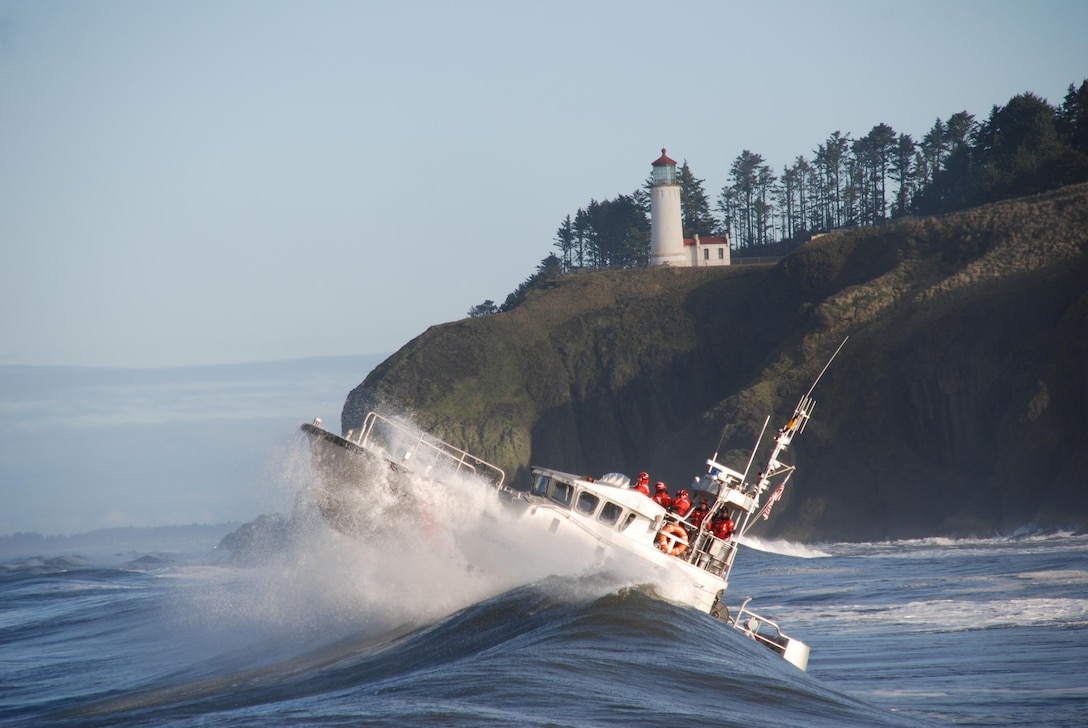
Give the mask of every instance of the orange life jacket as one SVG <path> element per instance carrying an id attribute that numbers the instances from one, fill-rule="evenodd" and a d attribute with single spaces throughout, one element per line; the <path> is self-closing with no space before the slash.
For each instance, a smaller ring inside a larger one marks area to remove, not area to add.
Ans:
<path id="1" fill-rule="evenodd" d="M 714 520 L 711 526 L 711 530 L 716 537 L 724 539 L 729 537 L 734 531 L 735 526 L 732 520 L 727 517 L 719 517 Z"/>

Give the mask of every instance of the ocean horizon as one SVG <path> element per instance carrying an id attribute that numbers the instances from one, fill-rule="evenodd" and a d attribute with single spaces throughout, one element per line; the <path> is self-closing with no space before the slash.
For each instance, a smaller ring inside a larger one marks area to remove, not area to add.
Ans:
<path id="1" fill-rule="evenodd" d="M 298 426 L 318 416 L 337 424 L 345 398 L 387 354 L 372 354 L 241 364 L 145 369 L 11 365 L 0 367 L 0 536 L 30 532 L 50 536 L 65 536 L 110 528 L 246 522 L 266 512 L 289 511 L 293 487 L 283 482 L 285 461 L 295 455 Z"/>

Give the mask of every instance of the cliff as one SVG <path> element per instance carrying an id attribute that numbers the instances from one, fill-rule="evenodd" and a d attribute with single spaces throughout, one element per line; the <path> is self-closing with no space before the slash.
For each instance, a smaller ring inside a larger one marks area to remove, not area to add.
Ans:
<path id="1" fill-rule="evenodd" d="M 848 334 L 851 338 L 814 394 L 819 403 L 808 427 L 788 454 L 799 470 L 762 534 L 811 541 L 1006 534 L 1022 526 L 1077 527 L 1088 519 L 1088 184 L 936 218 L 902 220 L 883 227 L 838 232 L 819 237 L 774 266 L 737 266 L 719 269 L 643 269 L 570 275 L 529 293 L 525 303 L 511 312 L 431 327 L 375 369 L 348 397 L 341 417 L 343 430 L 359 426 L 368 406 L 394 404 L 424 427 L 504 467 L 517 485 L 526 485 L 530 463 L 590 474 L 645 471 L 675 489 L 687 484 L 716 450 L 727 463 L 742 466 L 766 415 L 779 427 L 835 346 Z"/>

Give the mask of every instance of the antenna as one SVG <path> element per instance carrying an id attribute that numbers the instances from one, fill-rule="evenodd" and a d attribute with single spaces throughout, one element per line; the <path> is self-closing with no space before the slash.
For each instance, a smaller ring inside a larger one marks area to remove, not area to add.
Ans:
<path id="1" fill-rule="evenodd" d="M 840 351 L 848 340 L 850 336 L 846 336 L 826 363 L 813 382 L 805 396 L 806 400 L 812 393 L 820 380 Z"/>

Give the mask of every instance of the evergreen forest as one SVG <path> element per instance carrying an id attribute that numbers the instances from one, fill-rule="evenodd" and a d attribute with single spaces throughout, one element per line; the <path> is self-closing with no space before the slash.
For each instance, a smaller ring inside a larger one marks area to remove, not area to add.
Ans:
<path id="1" fill-rule="evenodd" d="M 1056 107 L 1031 92 L 1016 95 L 1003 106 L 994 105 L 984 121 L 963 110 L 935 123 L 918 141 L 882 122 L 860 138 L 836 130 L 808 156 L 800 155 L 777 174 L 761 154 L 745 149 L 732 162 L 726 184 L 713 200 L 685 160 L 678 170 L 684 237 L 728 235 L 734 258 L 786 255 L 815 235 L 837 229 L 880 225 L 897 217 L 935 215 L 1037 193 L 1088 180 L 1088 78 L 1077 87 L 1071 83 L 1061 105 Z M 640 188 L 612 199 L 594 200 L 562 220 L 554 237 L 554 249 L 500 306 L 489 299 L 467 311 L 470 318 L 514 309 L 532 286 L 573 271 L 646 266 L 650 251 L 649 179 Z"/>

